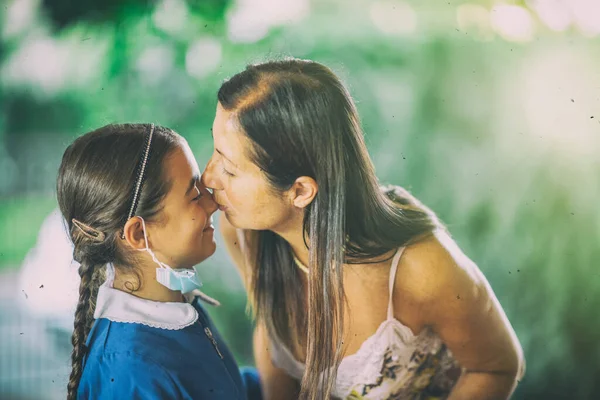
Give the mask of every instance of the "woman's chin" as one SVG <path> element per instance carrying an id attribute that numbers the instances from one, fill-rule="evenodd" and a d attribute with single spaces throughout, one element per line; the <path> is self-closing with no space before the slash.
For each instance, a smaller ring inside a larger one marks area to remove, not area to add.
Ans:
<path id="1" fill-rule="evenodd" d="M 239 226 L 236 222 L 236 220 L 230 211 L 226 212 L 223 212 L 225 216 L 225 217 L 229 223 L 230 224 L 235 228 L 240 229 L 244 229 L 244 227 Z"/>

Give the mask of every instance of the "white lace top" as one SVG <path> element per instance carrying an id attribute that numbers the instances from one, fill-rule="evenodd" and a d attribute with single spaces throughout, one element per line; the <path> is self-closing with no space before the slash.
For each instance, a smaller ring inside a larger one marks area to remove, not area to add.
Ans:
<path id="1" fill-rule="evenodd" d="M 343 358 L 339 367 L 333 393 L 335 397 L 348 400 L 369 399 L 426 399 L 430 400 L 446 398 L 462 372 L 461 368 L 438 336 L 429 329 L 424 329 L 419 335 L 414 335 L 410 328 L 394 318 L 392 297 L 397 267 L 404 248 L 400 248 L 393 257 L 389 280 L 389 300 L 386 320 L 381 324 L 375 333 L 364 342 L 356 353 Z M 294 378 L 301 380 L 306 366 L 299 362 L 278 338 L 271 338 L 273 363 Z"/>

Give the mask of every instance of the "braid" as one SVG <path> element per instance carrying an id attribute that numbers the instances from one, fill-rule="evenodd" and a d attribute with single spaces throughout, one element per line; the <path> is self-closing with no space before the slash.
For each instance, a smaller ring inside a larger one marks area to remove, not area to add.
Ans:
<path id="1" fill-rule="evenodd" d="M 94 314 L 96 306 L 96 300 L 98 295 L 98 291 L 100 287 L 105 280 L 105 268 L 100 268 L 99 266 L 93 268 L 93 272 L 91 281 L 89 285 L 90 295 L 89 303 L 88 308 L 86 314 L 85 333 L 85 337 L 87 337 L 94 323 Z"/>
<path id="2" fill-rule="evenodd" d="M 82 369 L 83 358 L 85 354 L 85 342 L 93 321 L 93 315 L 95 307 L 95 296 L 98 290 L 98 286 L 95 277 L 98 276 L 97 270 L 101 269 L 83 262 L 79 269 L 79 273 L 81 280 L 79 290 L 79 301 L 75 312 L 74 329 L 72 337 L 72 341 L 73 349 L 71 357 L 72 365 L 72 370 L 69 378 L 67 400 L 75 400 L 77 397 L 77 391 L 82 374 Z"/>

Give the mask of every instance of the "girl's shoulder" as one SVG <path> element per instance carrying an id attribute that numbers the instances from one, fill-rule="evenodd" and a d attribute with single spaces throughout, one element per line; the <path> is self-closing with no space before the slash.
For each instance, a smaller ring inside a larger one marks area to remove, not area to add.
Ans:
<path id="1" fill-rule="evenodd" d="M 79 384 L 78 398 L 87 398 L 108 399 L 117 394 L 123 398 L 180 398 L 181 394 L 178 386 L 169 370 L 159 362 L 144 354 L 136 351 L 123 349 L 116 351 L 96 351 L 92 348 L 86 360 L 83 374 Z"/>
<path id="2" fill-rule="evenodd" d="M 146 360 L 154 359 L 161 363 L 162 358 L 170 358 L 173 353 L 183 353 L 187 352 L 184 346 L 187 337 L 192 340 L 191 334 L 188 329 L 173 330 L 154 327 L 138 323 L 121 322 L 113 321 L 101 317 L 96 322 L 88 344 L 90 354 L 101 353 L 105 356 L 109 354 L 128 354 L 133 358 L 137 357 Z M 122 358 L 123 362 L 129 359 Z"/>
<path id="3" fill-rule="evenodd" d="M 204 332 L 204 325 L 197 323 L 181 329 L 175 330 L 156 328 L 137 323 L 116 322 L 105 319 L 98 319 L 89 342 L 89 354 L 85 362 L 82 388 L 88 387 L 94 398 L 164 398 L 174 399 L 179 398 L 212 399 L 214 393 L 220 394 L 216 398 L 238 399 L 241 386 L 241 378 L 233 376 L 239 371 L 230 365 L 235 366 L 235 361 L 216 330 L 211 331 L 216 342 L 210 340 Z M 112 390 L 104 395 L 95 395 L 99 385 Z M 81 398 L 91 398 L 82 394 Z"/>

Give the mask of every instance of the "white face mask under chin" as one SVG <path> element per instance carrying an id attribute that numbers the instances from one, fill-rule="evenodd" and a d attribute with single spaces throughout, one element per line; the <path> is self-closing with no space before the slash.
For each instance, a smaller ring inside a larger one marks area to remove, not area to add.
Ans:
<path id="1" fill-rule="evenodd" d="M 194 269 L 174 269 L 168 265 L 159 261 L 149 246 L 144 218 L 137 216 L 142 222 L 145 244 L 145 248 L 137 250 L 149 253 L 155 263 L 160 267 L 156 269 L 156 280 L 161 284 L 171 290 L 178 291 L 184 294 L 201 288 L 202 284 Z"/>

